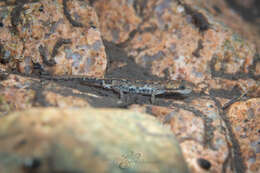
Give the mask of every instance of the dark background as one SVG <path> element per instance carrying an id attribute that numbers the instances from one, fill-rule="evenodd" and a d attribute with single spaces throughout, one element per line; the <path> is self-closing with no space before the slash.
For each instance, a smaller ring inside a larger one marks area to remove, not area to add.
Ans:
<path id="1" fill-rule="evenodd" d="M 260 30 L 260 0 L 226 0 L 227 4 L 232 8 L 238 12 L 245 20 L 250 22 L 258 26 Z"/>

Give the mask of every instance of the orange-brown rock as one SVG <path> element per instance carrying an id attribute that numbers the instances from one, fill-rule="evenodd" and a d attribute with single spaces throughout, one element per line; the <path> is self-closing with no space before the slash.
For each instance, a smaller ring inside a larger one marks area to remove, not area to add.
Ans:
<path id="1" fill-rule="evenodd" d="M 94 76 L 99 77 L 103 77 L 107 62 L 104 45 L 100 35 L 98 19 L 94 9 L 85 1 L 76 0 L 72 1 L 54 0 L 46 0 L 33 3 L 18 3 L 12 6 L 4 6 L 0 7 L 1 22 L 0 33 L 0 61 L 2 64 L 2 69 L 9 70 L 14 70 L 28 74 L 35 73 L 35 71 L 43 70 L 55 75 L 68 74 L 76 75 L 77 74 Z"/>
<path id="2" fill-rule="evenodd" d="M 248 171 L 246 172 L 253 172 L 251 173 L 259 172 L 260 170 L 260 115 L 260 98 L 254 98 L 256 99 L 252 99 L 244 101 L 239 102 L 232 105 L 228 111 L 228 117 L 230 120 L 232 129 L 240 145 L 242 154 L 246 163 L 247 163 Z"/>
<path id="3" fill-rule="evenodd" d="M 19 72 L 31 72 L 36 75 L 32 78 L 18 75 L 10 75 L 6 78 L 0 74 L 0 114 L 5 115 L 14 110 L 23 110 L 32 107 L 47 107 L 52 106 L 65 108 L 70 107 L 74 108 L 90 106 L 95 107 L 117 107 L 130 109 L 155 116 L 164 126 L 169 126 L 179 142 L 191 172 L 199 173 L 204 172 L 226 172 L 249 173 L 259 171 L 258 142 L 257 135 L 258 119 L 258 102 L 260 95 L 260 75 L 259 34 L 256 26 L 243 18 L 223 0 L 214 1 L 192 0 L 119 0 L 94 1 L 86 0 L 51 0 L 44 1 L 24 0 L 23 11 L 17 0 L 8 0 L 0 3 L 0 40 L 2 44 L 0 48 L 0 68 L 11 71 L 17 68 Z M 39 75 L 47 72 L 55 74 L 83 74 L 110 77 L 149 80 L 163 80 L 170 79 L 185 80 L 195 87 L 193 91 L 188 97 L 158 96 L 155 105 L 151 105 L 149 96 L 130 94 L 125 94 L 125 99 L 120 105 L 118 93 L 100 88 L 85 85 L 79 81 L 46 81 Z M 63 39 L 62 46 L 41 35 L 49 35 L 57 42 L 57 38 L 69 37 L 76 41 L 74 47 Z M 76 59 L 84 54 L 88 60 L 84 67 L 80 62 L 64 57 L 68 55 Z M 58 47 L 54 60 L 58 62 L 55 66 L 51 66 L 52 58 L 48 56 L 41 56 L 46 52 L 52 53 Z M 34 55 L 33 58 L 23 56 L 24 53 Z M 244 5 L 250 6 L 250 1 L 243 1 Z M 127 156 L 137 154 L 130 151 Z M 77 46 L 88 43 L 86 47 Z M 83 67 L 83 71 L 79 70 L 78 66 Z M 10 56 L 13 61 L 8 61 Z M 41 53 L 35 47 L 40 48 Z M 37 3 L 27 3 L 33 1 Z"/>

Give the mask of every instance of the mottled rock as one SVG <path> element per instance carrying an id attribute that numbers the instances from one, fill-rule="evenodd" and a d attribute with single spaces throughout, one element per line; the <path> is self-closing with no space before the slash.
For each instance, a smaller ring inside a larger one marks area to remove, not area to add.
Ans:
<path id="1" fill-rule="evenodd" d="M 99 13 L 99 18 L 102 22 L 100 27 L 102 35 L 108 40 L 117 43 L 124 41 L 128 39 L 130 33 L 137 28 L 141 21 L 140 17 L 135 14 L 135 10 L 133 7 L 133 1 L 126 1 L 110 0 L 105 3 L 99 2 L 101 3 L 94 3 L 95 10 L 96 9 Z M 118 8 L 120 5 L 120 9 Z"/>
<path id="2" fill-rule="evenodd" d="M 0 91 L 0 117 L 3 116 L 12 111 L 19 110 L 25 110 L 29 108 L 33 107 L 32 101 L 35 96 L 35 92 L 33 90 L 19 89 L 13 87 L 10 87 L 6 88 L 1 88 Z"/>
<path id="3" fill-rule="evenodd" d="M 256 29 L 246 22 L 236 13 L 230 10 L 224 1 L 205 1 L 201 0 L 195 1 L 190 0 L 176 1 L 163 0 L 137 1 L 119 1 L 109 0 L 104 3 L 94 0 L 93 5 L 100 17 L 100 25 L 104 39 L 114 43 L 123 48 L 129 56 L 133 58 L 137 64 L 143 66 L 150 74 L 170 79 L 184 79 L 195 84 L 194 95 L 184 101 L 171 101 L 167 107 L 146 105 L 142 106 L 134 105 L 130 108 L 143 112 L 147 112 L 155 116 L 163 122 L 171 125 L 173 132 L 180 141 L 185 157 L 193 172 L 211 171 L 218 172 L 224 171 L 228 172 L 249 170 L 248 164 L 240 150 L 240 144 L 235 137 L 229 126 L 229 119 L 224 110 L 244 94 L 250 97 L 260 97 L 259 74 L 260 57 L 257 53 L 256 48 L 259 44 L 254 44 L 260 40 Z M 113 5 L 121 6 L 115 11 Z M 103 16 L 110 16 L 108 20 Z M 236 153 L 230 156 L 232 152 Z"/>
<path id="4" fill-rule="evenodd" d="M 226 27 L 209 13 L 205 9 L 186 3 L 179 1 L 157 0 L 145 1 L 120 1 L 120 7 L 116 12 L 110 7 L 114 5 L 114 0 L 109 0 L 105 4 L 100 1 L 95 1 L 94 6 L 99 16 L 110 16 L 112 20 L 106 20 L 101 17 L 100 22 L 102 33 L 105 39 L 113 42 L 125 48 L 129 56 L 133 57 L 136 63 L 146 68 L 154 75 L 171 79 L 184 79 L 195 82 L 197 84 L 201 83 L 214 77 L 219 77 L 226 78 L 230 80 L 238 79 L 245 80 L 253 78 L 259 78 L 259 74 L 251 73 L 256 70 L 255 65 L 258 64 L 259 58 L 255 57 L 256 52 L 254 44 L 243 39 L 231 29 Z M 129 21 L 135 21 L 139 20 L 126 29 L 120 25 Z M 112 33 L 107 36 L 107 33 L 111 33 L 115 31 L 119 35 L 128 35 L 128 38 L 119 36 L 111 38 Z M 115 23 L 113 28 L 109 27 L 111 22 Z M 213 88 L 215 83 L 209 83 Z M 109 15 L 110 13 L 118 15 Z M 122 18 L 121 16 L 127 16 Z"/>
<path id="5" fill-rule="evenodd" d="M 26 110 L 33 107 L 41 107 L 52 106 L 64 108 L 64 107 L 69 108 L 86 107 L 90 106 L 87 100 L 76 96 L 83 94 L 79 90 L 70 88 L 68 86 L 56 83 L 48 82 L 47 81 L 43 82 L 36 78 L 22 76 L 11 74 L 4 77 L 0 81 L 0 116 L 5 115 L 13 111 L 22 110 Z M 93 95 L 89 94 L 90 96 L 95 97 L 94 93 Z M 87 95 L 87 93 L 84 94 Z"/>
<path id="6" fill-rule="evenodd" d="M 238 141 L 237 141 L 240 145 L 242 156 L 243 154 L 244 161 L 246 164 L 248 168 L 247 172 L 251 173 L 260 172 L 260 98 L 254 98 L 256 99 L 252 99 L 245 101 L 238 102 L 232 105 L 229 110 L 227 114 L 230 120 L 230 125 Z"/>
<path id="7" fill-rule="evenodd" d="M 39 0 L 1 0 L 0 5 L 0 6 L 15 5 L 19 4 L 20 2 L 20 4 L 23 3 L 21 4 L 36 2 L 41 1 Z"/>
<path id="8" fill-rule="evenodd" d="M 250 40 L 250 42 L 255 44 L 255 45 L 258 49 L 258 53 L 260 53 L 260 45 L 259 22 L 259 1 L 257 0 L 226 0 L 210 1 L 196 0 L 198 1 L 188 0 L 184 0 L 184 1 L 193 6 L 195 6 L 206 9 L 214 18 L 216 20 L 220 22 L 221 22 L 224 27 L 226 26 L 230 27 L 234 31 L 240 34 L 243 38 L 244 39 Z M 242 11 L 242 16 L 240 15 L 241 13 Z M 252 22 L 255 21 L 255 24 Z M 255 1 L 255 5 L 254 3 L 253 1 Z"/>
<path id="9" fill-rule="evenodd" d="M 191 172 L 202 172 L 206 171 L 215 172 L 221 172 L 221 170 L 225 170 L 226 172 L 245 171 L 250 173 L 259 172 L 259 139 L 259 129 L 260 105 L 259 98 L 252 99 L 235 103 L 225 112 L 218 108 L 218 101 L 215 102 L 212 100 L 204 98 L 195 100 L 191 103 L 181 104 L 173 104 L 175 108 L 165 108 L 158 106 L 150 106 L 146 105 L 145 107 L 136 105 L 131 106 L 131 109 L 136 111 L 149 113 L 157 117 L 163 124 L 169 124 L 171 128 L 181 145 L 184 156 L 190 167 Z"/>
<path id="10" fill-rule="evenodd" d="M 259 124 L 254 116 L 249 121 L 246 116 L 257 115 L 258 110 L 257 106 L 260 95 L 260 66 L 259 46 L 260 36 L 257 29 L 243 19 L 222 0 L 215 1 L 195 0 L 106 0 L 106 4 L 102 1 L 89 1 L 88 9 L 94 13 L 93 7 L 100 18 L 96 28 L 91 25 L 86 24 L 89 30 L 99 32 L 99 27 L 106 47 L 106 51 L 109 61 L 106 76 L 113 77 L 120 77 L 134 79 L 146 79 L 150 80 L 159 79 L 184 79 L 194 86 L 194 90 L 188 97 L 158 96 L 155 105 L 151 105 L 149 97 L 131 94 L 126 94 L 126 101 L 118 105 L 119 98 L 117 93 L 110 91 L 87 86 L 78 82 L 54 82 L 36 79 L 32 83 L 30 78 L 16 81 L 13 85 L 10 79 L 3 80 L 0 86 L 2 88 L 15 85 L 14 93 L 32 92 L 33 99 L 24 98 L 30 102 L 24 106 L 21 99 L 14 100 L 14 96 L 9 99 L 5 96 L 10 95 L 10 90 L 4 89 L 0 107 L 4 115 L 8 112 L 17 108 L 26 109 L 31 106 L 82 107 L 86 106 L 109 107 L 121 107 L 148 113 L 155 116 L 159 121 L 170 127 L 180 143 L 185 158 L 192 172 L 236 172 L 241 173 L 259 171 L 258 142 L 256 130 Z M 20 35 L 9 35 L 4 36 L 11 43 L 7 49 L 5 44 L 0 49 L 1 58 L 0 67 L 4 69 L 15 66 L 19 63 L 19 69 L 29 69 L 27 64 L 40 68 L 32 72 L 42 71 L 41 62 L 33 64 L 28 57 L 21 61 L 7 61 L 11 53 L 23 54 L 25 44 L 20 42 Z M 89 22 L 88 18 L 78 18 L 76 5 L 72 8 L 77 1 L 65 1 L 69 10 L 73 20 Z M 4 19 L 21 30 L 24 21 Z M 37 158 L 27 161 L 25 165 L 37 165 Z M 66 28 L 66 23 L 70 23 L 71 19 L 64 15 L 65 29 L 70 32 L 70 27 Z M 66 44 L 59 48 L 59 54 L 66 54 Z M 30 87 L 21 88 L 15 86 L 25 86 L 23 80 L 28 80 Z M 19 6 L 16 6 L 16 10 L 12 10 L 13 14 L 19 13 Z M 97 76 L 95 69 L 90 69 L 90 74 Z M 17 4 L 16 0 L 9 0 L 8 4 Z M 1 14 L 9 14 L 5 7 Z M 130 151 L 123 156 L 137 154 Z M 33 35 L 28 35 L 28 40 L 34 40 Z M 48 71 L 54 67 L 42 67 Z M 8 28 L 2 27 L 5 32 L 9 32 Z M 23 94 L 27 97 L 31 98 L 31 94 Z M 53 1 L 63 5 L 59 0 Z M 91 19 L 97 21 L 93 15 Z M 96 40 L 101 40 L 98 35 Z M 87 1 L 79 1 L 84 4 Z M 33 43 L 27 47 L 33 47 Z M 77 26 L 81 24 L 73 23 Z M 76 30 L 81 30 L 76 26 Z M 26 37 L 26 32 L 22 32 Z M 40 6 L 39 10 L 43 10 Z"/>
<path id="11" fill-rule="evenodd" d="M 227 134 L 225 123 L 222 119 L 217 107 L 213 101 L 209 99 L 203 98 L 205 99 L 198 99 L 193 101 L 193 104 L 181 103 L 175 103 L 170 106 L 166 108 L 159 106 L 146 106 L 146 108 L 142 110 L 136 105 L 131 107 L 132 110 L 137 110 L 140 112 L 146 112 L 151 114 L 157 117 L 162 123 L 166 125 L 170 125 L 171 129 L 180 143 L 183 151 L 184 156 L 189 165 L 192 172 L 201 172 L 205 171 L 200 164 L 202 163 L 199 160 L 203 159 L 208 161 L 211 166 L 206 169 L 212 172 L 219 172 L 219 170 L 226 169 L 226 171 L 231 169 L 230 165 L 224 168 L 226 160 L 229 156 L 229 146 L 228 146 L 231 142 L 226 136 L 226 132 Z"/>
<path id="12" fill-rule="evenodd" d="M 34 106 L 33 103 L 34 97 L 35 99 L 36 91 L 31 87 L 35 81 L 31 80 L 27 80 L 21 77 L 16 75 L 12 75 L 0 74 L 0 117 L 7 114 L 11 112 L 11 111 L 24 110 L 28 109 Z"/>
<path id="13" fill-rule="evenodd" d="M 94 9 L 88 5 L 87 1 L 75 0 L 74 1 L 68 0 L 46 0 L 33 3 L 18 3 L 17 5 L 0 7 L 0 22 L 3 26 L 0 29 L 0 61 L 2 64 L 2 69 L 16 70 L 22 73 L 31 74 L 38 70 L 43 70 L 53 74 L 77 74 L 95 76 L 99 77 L 103 76 L 107 61 L 104 46 L 100 36 L 98 19 Z"/>
<path id="14" fill-rule="evenodd" d="M 244 94 L 249 97 L 260 97 L 259 74 L 260 57 L 257 53 L 256 48 L 260 39 L 257 29 L 253 27 L 242 19 L 238 14 L 233 12 L 224 1 L 180 0 L 171 1 L 167 0 L 121 1 L 108 0 L 105 4 L 100 1 L 94 1 L 93 5 L 100 17 L 99 21 L 104 39 L 114 43 L 123 48 L 130 57 L 139 65 L 145 68 L 149 73 L 163 78 L 174 79 L 184 79 L 195 84 L 194 93 L 186 100 L 170 100 L 166 107 L 143 105 L 145 106 L 134 105 L 130 108 L 143 112 L 147 112 L 157 117 L 163 122 L 171 125 L 173 132 L 180 141 L 186 159 L 192 171 L 197 172 L 207 171 L 218 172 L 224 171 L 229 172 L 235 171 L 239 172 L 249 171 L 249 165 L 244 156 L 240 144 L 230 128 L 230 121 L 225 111 L 233 103 L 241 99 Z M 115 11 L 112 7 L 115 2 L 120 7 Z M 136 22 L 125 25 L 131 27 L 121 27 L 128 21 Z M 104 16 L 110 16 L 109 20 L 105 20 Z M 114 27 L 109 27 L 112 22 Z"/>
<path id="15" fill-rule="evenodd" d="M 188 170 L 184 161 L 178 144 L 171 133 L 169 129 L 164 127 L 153 118 L 140 113 L 129 111 L 106 109 L 97 110 L 91 109 L 33 109 L 22 112 L 16 112 L 0 119 L 0 172 L 5 173 L 30 171 L 39 173 L 54 172 L 109 172 L 113 173 L 118 172 L 151 172 L 162 172 L 186 173 Z"/>

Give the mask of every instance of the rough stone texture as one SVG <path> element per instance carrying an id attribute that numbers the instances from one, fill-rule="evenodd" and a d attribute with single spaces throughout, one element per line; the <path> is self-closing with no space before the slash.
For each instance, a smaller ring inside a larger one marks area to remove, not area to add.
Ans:
<path id="1" fill-rule="evenodd" d="M 16 70 L 22 73 L 28 74 L 43 70 L 53 74 L 80 74 L 100 77 L 104 75 L 104 71 L 106 67 L 106 56 L 104 46 L 100 36 L 98 19 L 94 10 L 86 1 L 72 0 L 47 0 L 34 3 L 19 4 L 14 6 L 8 6 L 0 7 L 0 21 L 3 26 L 0 29 L 0 50 L 2 69 Z"/>
<path id="2" fill-rule="evenodd" d="M 137 28 L 141 21 L 140 17 L 138 17 L 135 13 L 134 8 L 130 8 L 128 7 L 132 5 L 130 1 L 124 1 L 112 0 L 108 2 L 110 3 L 105 3 L 101 2 L 94 5 L 96 10 L 102 12 L 100 13 L 99 14 L 99 20 L 102 21 L 108 21 L 106 22 L 102 22 L 100 27 L 102 35 L 108 40 L 117 43 L 124 41 L 129 37 L 130 32 Z M 120 5 L 120 11 L 118 8 Z M 121 12 L 124 11 L 124 13 Z"/>
<path id="3" fill-rule="evenodd" d="M 230 108 L 227 114 L 231 122 L 232 129 L 237 139 L 240 144 L 242 154 L 247 164 L 248 170 L 249 168 L 248 172 L 260 172 L 260 98 L 254 98 L 256 99 L 252 99 L 235 103 Z"/>
<path id="4" fill-rule="evenodd" d="M 11 111 L 20 110 L 25 110 L 30 108 L 33 107 L 33 103 L 35 96 L 36 91 L 31 88 L 30 87 L 34 81 L 26 80 L 25 80 L 19 76 L 14 75 L 6 76 L 3 74 L 0 78 L 1 78 L 0 83 L 0 117 L 5 115 L 11 112 Z"/>
<path id="5" fill-rule="evenodd" d="M 38 2 L 41 0 L 1 0 L 0 5 L 0 6 L 15 5 L 19 4 L 20 2 L 20 4 L 23 3 L 27 3 Z"/>
<path id="6" fill-rule="evenodd" d="M 214 172 L 218 172 L 223 169 L 226 169 L 226 171 L 230 171 L 230 166 L 227 166 L 227 168 L 223 168 L 223 167 L 229 158 L 229 150 L 228 144 L 233 142 L 226 138 L 226 127 L 219 113 L 218 114 L 218 109 L 214 102 L 209 99 L 202 99 L 194 100 L 193 104 L 178 103 L 174 103 L 171 108 L 163 108 L 159 106 L 147 106 L 146 109 L 141 109 L 136 105 L 131 107 L 131 109 L 136 110 L 143 112 L 147 112 L 155 116 L 165 125 L 169 125 L 180 143 L 185 158 L 190 167 L 190 172 L 202 172 L 207 171 Z M 211 164 L 211 168 L 205 169 L 197 163 L 197 160 L 201 158 L 206 160 Z"/>
<path id="7" fill-rule="evenodd" d="M 146 115 L 135 112 L 129 111 L 105 109 L 100 110 L 88 109 L 50 109 L 32 109 L 28 111 L 14 113 L 2 118 L 0 122 L 0 173 L 8 173 L 29 171 L 41 173 L 52 172 L 96 172 L 100 173 L 104 172 L 111 173 L 121 172 L 146 173 L 171 173 L 187 173 L 188 171 L 177 142 L 169 129 L 164 127 L 153 118 Z"/>
<path id="8" fill-rule="evenodd" d="M 208 13 L 203 9 L 198 9 L 190 5 L 180 5 L 175 1 L 159 0 L 161 1 L 152 0 L 150 1 L 140 1 L 145 3 L 145 8 L 141 8 L 143 4 L 135 4 L 134 1 L 127 1 L 116 11 L 121 15 L 113 15 L 113 21 L 117 21 L 119 24 L 125 22 L 135 20 L 131 18 L 138 18 L 138 14 L 142 16 L 142 21 L 136 27 L 130 27 L 131 29 L 120 27 L 120 25 L 115 24 L 113 29 L 109 27 L 111 20 L 104 20 L 100 19 L 102 33 L 110 33 L 115 30 L 118 35 L 129 35 L 128 40 L 118 37 L 118 39 L 109 37 L 103 34 L 104 38 L 126 48 L 128 54 L 134 57 L 136 63 L 150 69 L 152 74 L 162 77 L 166 77 L 165 71 L 167 73 L 167 77 L 171 79 L 177 79 L 181 78 L 198 83 L 211 79 L 212 71 L 210 64 L 214 64 L 215 71 L 220 71 L 225 74 L 231 74 L 242 73 L 246 78 L 250 65 L 252 65 L 255 53 L 255 48 L 253 44 L 244 40 L 238 35 L 229 29 L 224 27 L 219 23 Z M 98 1 L 93 6 L 97 7 L 98 16 L 108 16 L 113 10 L 109 7 L 114 5 L 114 1 L 112 0 L 105 3 Z M 126 11 L 130 12 L 126 18 L 120 18 Z M 99 10 L 100 5 L 102 8 Z"/>
<path id="9" fill-rule="evenodd" d="M 250 172 L 248 165 L 250 161 L 245 158 L 235 135 L 231 129 L 231 125 L 225 111 L 228 107 L 230 101 L 240 97 L 244 92 L 249 97 L 260 97 L 259 81 L 260 77 L 260 57 L 257 53 L 256 46 L 260 39 L 257 29 L 242 19 L 238 14 L 231 11 L 223 1 L 205 1 L 201 0 L 195 1 L 190 0 L 178 1 L 161 0 L 121 1 L 108 0 L 105 4 L 101 1 L 96 1 L 92 4 L 100 17 L 100 24 L 103 38 L 114 43 L 125 51 L 129 58 L 133 58 L 137 64 L 144 68 L 150 73 L 161 78 L 176 79 L 184 79 L 195 84 L 195 94 L 185 101 L 173 101 L 164 108 L 145 105 L 141 107 L 137 105 L 130 107 L 139 111 L 151 113 L 163 122 L 170 124 L 174 133 L 180 141 L 186 159 L 193 173 L 206 171 L 215 172 L 223 171 L 230 172 Z M 117 3 L 116 11 L 111 7 Z M 110 16 L 109 20 L 105 20 L 105 16 Z M 208 161 L 211 166 L 204 166 Z M 128 21 L 136 21 L 129 25 Z M 122 27 L 123 23 L 127 23 L 126 27 Z M 113 28 L 109 27 L 113 22 Z"/>
<path id="10" fill-rule="evenodd" d="M 235 32 L 236 32 L 241 35 L 244 39 L 250 40 L 250 42 L 254 43 L 257 48 L 258 53 L 260 53 L 260 36 L 259 32 L 260 22 L 259 24 L 260 14 L 259 5 L 252 4 L 253 2 L 252 0 L 226 0 L 210 1 L 206 2 L 202 0 L 192 1 L 194 0 L 186 0 L 184 1 L 188 3 L 193 5 L 191 6 L 195 6 L 206 9 L 210 14 L 214 16 L 214 20 L 216 20 L 229 27 Z M 236 1 L 237 1 L 237 6 L 240 2 L 240 8 L 235 8 L 238 9 L 248 17 L 244 18 L 240 15 L 239 14 L 240 12 L 230 7 L 236 7 L 235 2 Z M 229 3 L 233 5 L 230 5 L 224 1 L 231 2 Z M 244 8 L 242 10 L 241 7 L 243 4 Z M 246 8 L 246 6 L 247 6 L 251 8 Z M 254 5 L 250 7 L 250 5 Z M 258 12 L 256 11 L 258 8 Z M 258 13 L 258 18 L 257 16 Z M 231 21 L 236 21 L 234 22 Z"/>
<path id="11" fill-rule="evenodd" d="M 55 82 L 43 80 L 40 76 L 28 77 L 22 77 L 18 75 L 8 75 L 8 77 L 0 77 L 1 100 L 0 104 L 1 116 L 13 110 L 39 106 L 76 107 L 92 106 L 97 107 L 119 107 L 147 113 L 154 116 L 166 126 L 170 127 L 180 143 L 183 153 L 191 172 L 235 172 L 239 173 L 259 171 L 259 132 L 258 123 L 260 88 L 260 57 L 257 51 L 259 35 L 256 29 L 246 22 L 225 4 L 223 0 L 213 1 L 195 0 L 120 0 L 90 1 L 87 7 L 93 10 L 90 6 L 94 8 L 99 18 L 100 28 L 109 61 L 103 61 L 107 68 L 105 77 L 114 77 L 136 79 L 160 80 L 171 79 L 183 79 L 191 83 L 194 87 L 194 91 L 187 98 L 180 98 L 173 96 L 161 96 L 156 99 L 155 105 L 151 105 L 149 97 L 131 94 L 126 94 L 127 97 L 125 103 L 119 104 L 118 94 L 104 89 L 87 86 L 79 82 L 63 81 Z M 17 47 L 17 53 L 24 51 L 18 46 L 22 45 L 16 34 L 7 38 Z M 65 30 L 78 30 L 79 28 L 66 25 Z M 15 95 L 23 95 L 25 102 L 21 99 L 16 99 Z M 65 47 L 60 47 L 59 52 L 64 53 Z M 90 30 L 98 31 L 99 27 L 95 29 L 91 26 Z M 0 65 L 6 67 L 2 58 Z M 66 1 L 69 7 L 72 1 Z M 253 117 L 249 120 L 246 116 Z"/>
<path id="12" fill-rule="evenodd" d="M 26 110 L 33 107 L 44 106 L 44 107 L 51 106 L 59 107 L 64 108 L 64 107 L 69 108 L 86 107 L 90 106 L 87 100 L 82 98 L 76 97 L 83 93 L 76 89 L 71 89 L 67 86 L 58 85 L 54 83 L 43 82 L 38 79 L 29 77 L 24 77 L 17 75 L 9 75 L 2 78 L 5 78 L 0 81 L 0 117 L 9 113 L 16 110 Z M 94 97 L 95 95 L 88 94 Z"/>
<path id="13" fill-rule="evenodd" d="M 5 115 L 10 112 L 16 110 L 25 110 L 30 108 L 33 107 L 32 102 L 33 99 L 35 95 L 35 93 L 33 90 L 21 89 L 21 88 L 19 89 L 11 87 L 7 87 L 9 88 L 1 88 L 0 93 L 0 117 Z"/>

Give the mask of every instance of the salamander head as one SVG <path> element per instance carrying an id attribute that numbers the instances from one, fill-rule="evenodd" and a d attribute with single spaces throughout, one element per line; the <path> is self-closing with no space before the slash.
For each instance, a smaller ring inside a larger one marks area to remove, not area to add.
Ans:
<path id="1" fill-rule="evenodd" d="M 166 91 L 172 93 L 177 93 L 179 94 L 186 95 L 191 93 L 193 89 L 193 86 L 190 84 L 184 81 L 177 81 L 171 80 L 173 81 L 168 81 L 165 86 Z"/>

